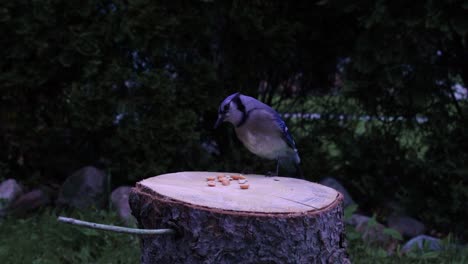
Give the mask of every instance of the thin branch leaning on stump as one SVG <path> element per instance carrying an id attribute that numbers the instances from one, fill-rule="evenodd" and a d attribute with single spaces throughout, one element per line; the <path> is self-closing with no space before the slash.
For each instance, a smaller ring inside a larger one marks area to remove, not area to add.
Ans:
<path id="1" fill-rule="evenodd" d="M 164 235 L 168 234 L 172 235 L 176 234 L 176 231 L 172 229 L 146 229 L 130 228 L 101 224 L 90 222 L 59 216 L 57 221 L 69 224 L 76 225 L 88 228 L 102 230 L 115 232 L 122 233 L 137 235 Z"/>

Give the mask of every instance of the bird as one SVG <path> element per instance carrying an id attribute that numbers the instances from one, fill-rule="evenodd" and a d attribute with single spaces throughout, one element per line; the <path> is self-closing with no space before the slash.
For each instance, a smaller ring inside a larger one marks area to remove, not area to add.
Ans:
<path id="1" fill-rule="evenodd" d="M 301 160 L 294 140 L 281 116 L 271 107 L 252 97 L 237 92 L 226 97 L 219 106 L 217 120 L 214 126 L 215 130 L 222 122 L 227 122 L 233 125 L 237 137 L 249 151 L 256 155 L 269 160 L 276 160 L 276 175 L 279 176 L 280 168 L 284 171 L 282 176 L 290 176 L 298 178 L 303 178 L 302 172 L 300 168 L 300 164 Z"/>

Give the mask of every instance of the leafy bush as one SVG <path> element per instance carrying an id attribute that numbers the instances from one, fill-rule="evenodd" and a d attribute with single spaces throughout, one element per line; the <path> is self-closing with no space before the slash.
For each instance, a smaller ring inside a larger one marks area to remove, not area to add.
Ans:
<path id="1" fill-rule="evenodd" d="M 256 158 L 245 150 L 234 137 L 231 129 L 212 130 L 218 104 L 229 93 L 239 91 L 254 96 L 284 112 L 308 113 L 318 111 L 324 115 L 320 120 L 287 120 L 299 146 L 306 174 L 314 181 L 325 175 L 337 175 L 367 212 L 382 210 L 379 215 L 387 215 L 385 203 L 396 200 L 403 204 L 407 213 L 422 219 L 432 227 L 462 235 L 466 229 L 467 212 L 460 201 L 467 201 L 467 103 L 456 99 L 452 88 L 455 83 L 468 84 L 466 4 L 461 1 L 443 2 L 420 0 L 405 4 L 393 1 L 361 2 L 327 1 L 311 2 L 263 1 L 171 1 L 34 1 L 20 0 L 7 2 L 0 9 L 0 29 L 3 33 L 0 66 L 0 146 L 1 177 L 15 177 L 27 185 L 59 183 L 72 171 L 84 165 L 94 165 L 107 168 L 112 174 L 114 184 L 130 183 L 160 173 L 183 170 L 227 170 L 265 172 L 274 168 L 273 164 Z M 202 149 L 201 141 L 218 141 L 221 155 L 215 158 Z M 375 119 L 368 122 L 336 117 L 341 114 L 348 116 L 366 115 Z M 427 122 L 420 123 L 413 121 L 420 116 L 427 118 Z M 390 121 L 384 117 L 403 117 L 400 121 Z"/>

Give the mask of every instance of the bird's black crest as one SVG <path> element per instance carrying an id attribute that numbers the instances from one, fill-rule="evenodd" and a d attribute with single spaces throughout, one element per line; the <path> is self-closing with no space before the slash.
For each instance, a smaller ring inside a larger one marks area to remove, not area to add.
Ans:
<path id="1" fill-rule="evenodd" d="M 239 127 L 246 122 L 246 121 L 248 117 L 248 113 L 246 112 L 246 108 L 241 99 L 240 98 L 240 93 L 237 93 L 234 97 L 232 101 L 236 104 L 239 111 L 242 112 L 242 117 L 241 121 L 235 126 Z"/>

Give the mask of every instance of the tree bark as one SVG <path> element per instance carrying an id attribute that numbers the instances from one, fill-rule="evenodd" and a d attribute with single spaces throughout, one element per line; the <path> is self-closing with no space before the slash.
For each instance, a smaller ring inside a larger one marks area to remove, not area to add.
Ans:
<path id="1" fill-rule="evenodd" d="M 343 195 L 330 188 L 303 180 L 281 177 L 266 177 L 262 175 L 246 175 L 250 189 L 242 190 L 236 181 L 231 181 L 229 186 L 224 186 L 218 182 L 216 187 L 209 187 L 206 182 L 206 176 L 215 176 L 219 173 L 205 172 L 181 172 L 158 176 L 141 181 L 133 189 L 129 199 L 133 214 L 136 218 L 141 229 L 172 228 L 177 231 L 177 235 L 169 236 L 145 236 L 141 238 L 141 263 L 236 263 L 250 263 L 254 264 L 269 263 L 350 263 L 346 251 L 345 228 L 343 221 Z"/>

